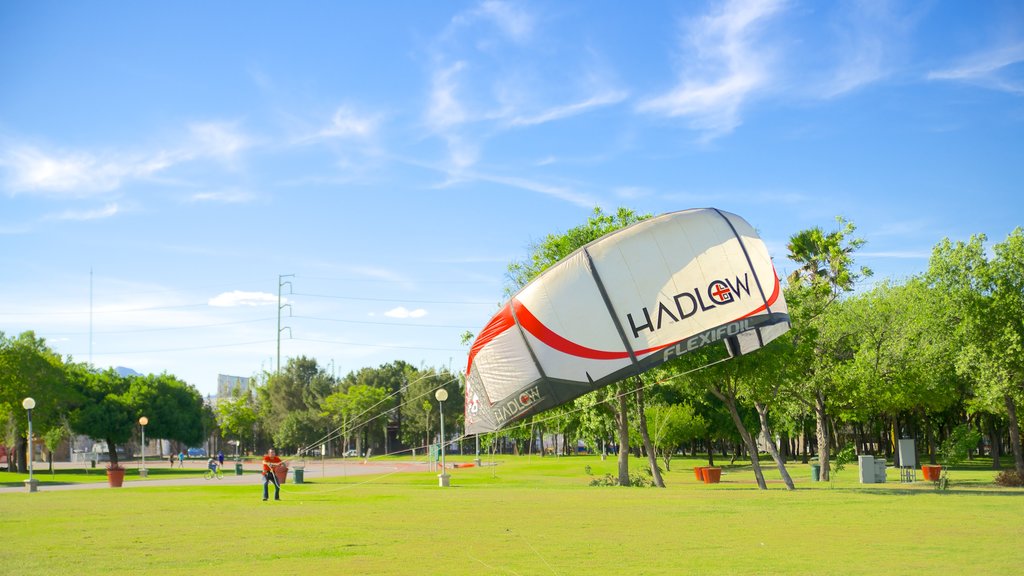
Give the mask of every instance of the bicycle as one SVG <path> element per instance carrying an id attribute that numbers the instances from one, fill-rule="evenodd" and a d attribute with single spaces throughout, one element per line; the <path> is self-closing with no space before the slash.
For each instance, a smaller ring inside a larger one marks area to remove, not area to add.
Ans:
<path id="1" fill-rule="evenodd" d="M 219 480 L 223 478 L 223 474 L 220 466 L 216 466 L 216 468 L 214 469 L 207 468 L 206 472 L 204 474 L 204 479 L 209 480 L 215 477 Z"/>

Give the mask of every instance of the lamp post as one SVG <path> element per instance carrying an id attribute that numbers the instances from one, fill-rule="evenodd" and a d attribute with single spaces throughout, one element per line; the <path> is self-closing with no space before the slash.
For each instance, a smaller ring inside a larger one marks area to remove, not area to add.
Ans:
<path id="1" fill-rule="evenodd" d="M 435 393 L 435 397 L 439 404 L 440 422 L 440 445 L 441 467 L 441 473 L 439 476 L 439 487 L 448 487 L 450 484 L 450 478 L 445 467 L 445 442 L 444 429 L 443 406 L 443 402 L 447 400 L 448 394 L 444 388 L 439 388 Z"/>
<path id="2" fill-rule="evenodd" d="M 139 477 L 144 478 L 148 476 L 148 471 L 145 466 L 145 451 L 146 447 L 145 434 L 145 427 L 148 423 L 148 419 L 145 415 L 139 418 L 139 423 L 141 427 L 141 466 L 139 470 Z"/>
<path id="3" fill-rule="evenodd" d="M 34 399 L 30 397 L 26 397 L 22 403 L 23 408 L 27 410 L 27 415 L 28 433 L 27 431 L 28 447 L 27 453 L 29 468 L 29 479 L 25 481 L 29 492 L 33 492 L 37 491 L 38 482 L 33 477 L 34 470 L 33 461 L 33 436 L 31 414 L 36 404 Z"/>

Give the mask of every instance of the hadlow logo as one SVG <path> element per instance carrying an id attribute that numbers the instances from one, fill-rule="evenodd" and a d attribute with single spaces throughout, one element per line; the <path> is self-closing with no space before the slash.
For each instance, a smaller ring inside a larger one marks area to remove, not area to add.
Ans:
<path id="1" fill-rule="evenodd" d="M 499 425 L 523 413 L 534 404 L 542 399 L 539 389 L 539 387 L 533 387 L 521 393 L 518 397 L 514 397 L 500 405 L 494 407 L 494 414 Z"/>
<path id="2" fill-rule="evenodd" d="M 734 282 L 724 279 L 714 279 L 702 291 L 698 286 L 690 291 L 684 291 L 672 296 L 670 301 L 658 301 L 653 318 L 648 306 L 641 309 L 642 323 L 638 323 L 632 313 L 627 314 L 627 321 L 635 339 L 644 331 L 653 332 L 660 329 L 666 324 L 680 321 L 693 316 L 698 312 L 705 312 L 721 306 L 730 304 L 742 298 L 744 294 L 750 296 L 750 287 L 749 274 L 745 273 L 742 279 L 736 277 Z"/>
<path id="3" fill-rule="evenodd" d="M 468 403 L 469 407 L 470 414 L 476 414 L 479 410 L 479 398 L 478 394 L 474 392 L 471 397 Z"/>

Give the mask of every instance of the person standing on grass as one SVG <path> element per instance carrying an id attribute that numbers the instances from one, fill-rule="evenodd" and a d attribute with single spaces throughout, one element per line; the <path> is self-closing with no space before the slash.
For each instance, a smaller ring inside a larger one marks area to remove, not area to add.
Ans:
<path id="1" fill-rule="evenodd" d="M 219 466 L 223 467 L 224 459 L 224 455 L 223 451 L 219 451 L 217 455 Z"/>
<path id="2" fill-rule="evenodd" d="M 269 449 L 267 453 L 264 457 L 262 466 L 264 478 L 263 487 L 263 501 L 268 501 L 268 483 L 272 482 L 275 487 L 275 500 L 280 500 L 280 486 L 275 471 L 276 468 L 281 465 L 282 461 L 276 454 L 273 449 Z"/>

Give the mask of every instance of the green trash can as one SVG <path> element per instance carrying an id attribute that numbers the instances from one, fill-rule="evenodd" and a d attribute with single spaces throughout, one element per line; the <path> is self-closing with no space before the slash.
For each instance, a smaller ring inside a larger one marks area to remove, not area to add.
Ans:
<path id="1" fill-rule="evenodd" d="M 235 465 L 235 475 L 240 477 L 243 473 L 243 467 L 242 462 L 236 460 Z"/>
<path id="2" fill-rule="evenodd" d="M 816 463 L 811 464 L 811 471 L 812 481 L 820 481 L 820 477 L 821 465 Z"/>
<path id="3" fill-rule="evenodd" d="M 293 468 L 294 481 L 296 484 L 300 484 L 304 483 L 304 470 L 301 468 Z"/>

